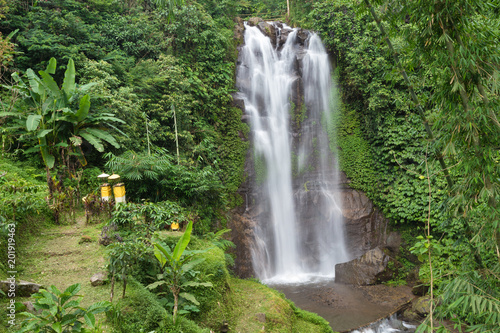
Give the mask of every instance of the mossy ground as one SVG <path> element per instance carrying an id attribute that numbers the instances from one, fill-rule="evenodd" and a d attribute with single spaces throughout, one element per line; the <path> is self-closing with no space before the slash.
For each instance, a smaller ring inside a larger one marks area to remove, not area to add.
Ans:
<path id="1" fill-rule="evenodd" d="M 46 287 L 54 285 L 61 291 L 74 283 L 81 283 L 82 289 L 79 294 L 84 296 L 80 304 L 85 307 L 99 301 L 110 300 L 110 284 L 92 288 L 90 280 L 93 274 L 106 270 L 105 248 L 98 244 L 102 224 L 85 224 L 83 214 L 79 214 L 76 223 L 70 225 L 50 226 L 42 228 L 35 234 L 21 236 L 18 245 L 18 275 L 17 279 L 38 283 Z M 256 281 L 237 279 L 228 275 L 224 265 L 223 253 L 211 249 L 208 254 L 210 265 L 222 266 L 211 274 L 227 281 L 219 284 L 217 293 L 211 292 L 205 295 L 212 305 L 208 309 L 204 307 L 204 312 L 193 319 L 201 326 L 217 330 L 225 321 L 229 324 L 230 332 L 252 333 L 257 332 L 325 332 L 324 325 L 315 324 L 301 312 L 292 305 L 278 292 Z M 97 319 L 102 332 L 109 333 L 117 331 L 103 314 Z M 5 308 L 7 299 L 0 299 L 2 322 L 0 332 L 8 332 L 5 323 Z M 118 282 L 115 288 L 115 303 L 120 302 L 122 285 Z M 127 288 L 127 296 L 133 298 L 137 291 L 132 282 Z M 164 236 L 176 239 L 180 234 L 168 232 Z M 83 236 L 87 236 L 93 241 L 80 243 Z M 17 297 L 16 301 L 21 302 L 34 299 Z M 23 318 L 17 314 L 16 322 L 20 323 Z M 194 241 L 194 245 L 200 246 L 204 241 Z M 135 309 L 127 307 L 127 316 Z M 221 299 L 214 302 L 214 295 Z"/>
<path id="2" fill-rule="evenodd" d="M 293 306 L 278 292 L 256 281 L 250 280 L 243 280 L 232 277 L 228 279 L 230 292 L 227 295 L 227 300 L 223 303 L 219 303 L 217 307 L 207 314 L 206 320 L 211 321 L 210 326 L 215 327 L 226 321 L 229 325 L 230 332 L 252 333 L 257 332 L 294 332 L 298 333 L 305 332 L 325 332 L 326 320 L 323 325 L 314 323 L 297 314 Z"/>
<path id="3" fill-rule="evenodd" d="M 76 224 L 45 227 L 35 234 L 29 235 L 20 235 L 17 246 L 17 269 L 18 273 L 17 280 L 22 280 L 40 284 L 44 287 L 54 286 L 63 291 L 72 284 L 81 283 L 83 289 L 78 293 L 83 296 L 81 306 L 86 307 L 98 301 L 109 300 L 110 290 L 110 284 L 93 288 L 90 283 L 90 277 L 100 271 L 105 271 L 105 248 L 98 244 L 101 226 L 97 224 L 86 225 L 84 215 L 80 214 L 77 218 Z M 104 332 L 111 332 L 111 330 L 101 317 L 101 326 Z M 79 243 L 83 236 L 89 236 L 92 242 Z M 32 301 L 34 299 L 17 297 L 16 302 Z M 19 323 L 22 321 L 22 317 L 18 315 L 15 320 Z M 6 299 L 1 299 L 1 305 L 6 304 Z M 7 329 L 2 325 L 0 331 Z M 1 324 L 5 324 L 3 317 Z M 119 291 L 122 286 L 117 286 Z"/>

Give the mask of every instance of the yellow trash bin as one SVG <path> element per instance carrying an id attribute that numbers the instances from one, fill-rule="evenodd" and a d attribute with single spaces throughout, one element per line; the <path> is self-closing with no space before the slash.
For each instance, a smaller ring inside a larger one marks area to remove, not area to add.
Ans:
<path id="1" fill-rule="evenodd" d="M 126 203 L 125 188 L 125 187 L 124 183 L 119 183 L 113 186 L 113 191 L 115 198 L 115 202 L 118 203 Z"/>

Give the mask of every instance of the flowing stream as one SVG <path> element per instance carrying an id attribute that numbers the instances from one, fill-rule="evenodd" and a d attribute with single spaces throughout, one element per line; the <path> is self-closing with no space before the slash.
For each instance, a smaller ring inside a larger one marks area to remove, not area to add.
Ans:
<path id="1" fill-rule="evenodd" d="M 338 175 L 336 161 L 330 150 L 325 128 L 330 123 L 333 106 L 330 66 L 327 54 L 318 35 L 303 30 L 275 25 L 277 38 L 276 46 L 258 27 L 246 25 L 244 38 L 245 43 L 240 52 L 240 63 L 238 67 L 237 84 L 245 102 L 245 112 L 250 118 L 255 165 L 261 173 L 259 200 L 265 213 L 258 218 L 255 230 L 256 244 L 252 250 L 254 272 L 264 283 L 303 283 L 319 277 L 329 279 L 334 278 L 335 264 L 349 260 L 345 245 L 341 200 L 335 190 Z"/>

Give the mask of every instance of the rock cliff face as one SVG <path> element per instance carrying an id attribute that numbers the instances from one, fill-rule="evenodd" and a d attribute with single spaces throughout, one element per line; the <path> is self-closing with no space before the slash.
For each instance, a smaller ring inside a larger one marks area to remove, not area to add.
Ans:
<path id="1" fill-rule="evenodd" d="M 331 177 L 332 183 L 328 187 L 340 195 L 343 207 L 342 214 L 344 218 L 346 243 L 350 258 L 360 257 L 363 253 L 379 246 L 385 246 L 387 238 L 387 221 L 364 193 L 348 188 L 349 180 L 341 172 L 339 177 Z M 236 245 L 235 273 L 242 278 L 254 276 L 254 269 L 252 263 L 252 250 L 257 240 L 253 232 L 257 222 L 270 219 L 270 210 L 268 204 L 258 199 L 263 197 L 264 187 L 260 182 L 255 166 L 252 148 L 248 151 L 245 167 L 246 179 L 237 192 L 244 199 L 244 204 L 234 209 L 229 226 L 232 230 L 232 240 Z M 319 157 L 312 154 L 305 158 L 303 164 L 307 166 L 306 170 L 301 172 L 297 170 L 294 174 L 292 187 L 294 200 L 303 208 L 297 215 L 302 224 L 300 230 L 306 243 L 315 241 L 313 235 L 309 235 L 311 224 L 315 223 L 317 216 L 323 214 L 322 210 L 327 199 L 317 183 L 318 161 Z M 290 135 L 294 153 L 298 153 L 299 146 L 304 145 L 304 137 L 302 133 L 305 128 L 319 127 L 322 125 L 312 120 L 304 106 L 302 74 L 302 62 L 301 55 L 309 33 L 304 30 L 299 30 L 297 34 L 297 58 L 295 68 L 297 75 L 292 86 L 291 102 L 296 116 L 300 110 L 304 110 L 298 121 L 291 116 L 290 127 Z M 271 25 L 258 18 L 251 18 L 248 24 L 257 27 L 270 38 L 274 47 L 279 50 L 284 44 L 289 35 L 291 30 L 282 25 Z M 245 102 L 237 92 L 233 97 L 233 105 L 243 110 L 242 122 L 249 122 L 249 115 L 245 113 Z M 235 30 L 235 38 L 243 44 L 243 35 L 244 29 L 243 22 L 239 21 Z M 314 250 L 311 250 L 304 259 L 310 262 L 316 261 Z M 251 83 L 245 82 L 245 78 L 238 78 L 239 85 L 244 86 Z M 311 140 L 308 144 L 313 152 L 315 142 Z"/>

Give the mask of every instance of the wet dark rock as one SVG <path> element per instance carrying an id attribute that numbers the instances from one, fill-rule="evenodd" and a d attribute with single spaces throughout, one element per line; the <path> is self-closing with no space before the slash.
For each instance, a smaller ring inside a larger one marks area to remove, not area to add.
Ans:
<path id="1" fill-rule="evenodd" d="M 422 318 L 410 308 L 409 308 L 405 310 L 402 315 L 402 319 L 406 321 L 415 322 L 420 321 Z"/>
<path id="2" fill-rule="evenodd" d="M 243 44 L 244 40 L 244 29 L 245 31 L 243 20 L 239 17 L 238 17 L 234 19 L 234 20 L 236 24 L 234 29 L 234 33 L 233 37 L 237 42 L 238 45 Z"/>
<path id="3" fill-rule="evenodd" d="M 8 294 L 11 290 L 15 290 L 15 297 L 29 297 L 33 294 L 38 292 L 42 287 L 42 285 L 30 282 L 20 280 L 16 281 L 7 280 L 5 281 L 0 281 L 0 288 L 4 293 Z"/>
<path id="4" fill-rule="evenodd" d="M 299 41 L 299 43 L 303 46 L 305 42 L 309 36 L 309 32 L 308 31 L 303 29 L 299 29 L 299 31 L 297 33 L 297 37 Z"/>
<path id="5" fill-rule="evenodd" d="M 232 95 L 233 99 L 232 104 L 233 107 L 236 107 L 242 110 L 243 112 L 245 109 L 245 105 L 244 100 L 240 97 L 238 93 L 236 93 Z"/>
<path id="6" fill-rule="evenodd" d="M 426 295 L 427 296 L 420 297 L 416 299 L 412 302 L 412 311 L 423 317 L 427 316 L 430 312 L 430 305 L 431 301 L 430 296 Z"/>
<path id="7" fill-rule="evenodd" d="M 254 274 L 252 263 L 251 251 L 254 241 L 254 236 L 253 229 L 255 225 L 253 221 L 246 216 L 234 213 L 233 218 L 230 222 L 229 227 L 232 231 L 231 234 L 232 238 L 231 241 L 236 244 L 235 253 L 235 274 L 240 277 L 245 278 L 252 277 Z"/>
<path id="8" fill-rule="evenodd" d="M 273 46 L 276 46 L 277 43 L 275 42 L 277 41 L 276 30 L 275 26 L 266 22 L 259 22 L 257 25 L 257 26 L 262 33 L 270 38 L 271 42 Z"/>
<path id="9" fill-rule="evenodd" d="M 358 285 L 372 285 L 390 279 L 392 274 L 387 274 L 388 265 L 391 259 L 381 248 L 378 247 L 367 252 L 360 257 L 345 263 L 335 265 L 335 282 L 340 283 Z"/>
<path id="10" fill-rule="evenodd" d="M 388 236 L 386 242 L 386 248 L 387 248 L 394 254 L 398 254 L 402 243 L 401 236 L 398 232 L 391 232 Z"/>
<path id="11" fill-rule="evenodd" d="M 260 22 L 264 22 L 265 21 L 261 18 L 257 17 L 253 17 L 249 19 L 248 20 L 248 24 L 251 26 L 255 26 L 259 24 Z"/>

